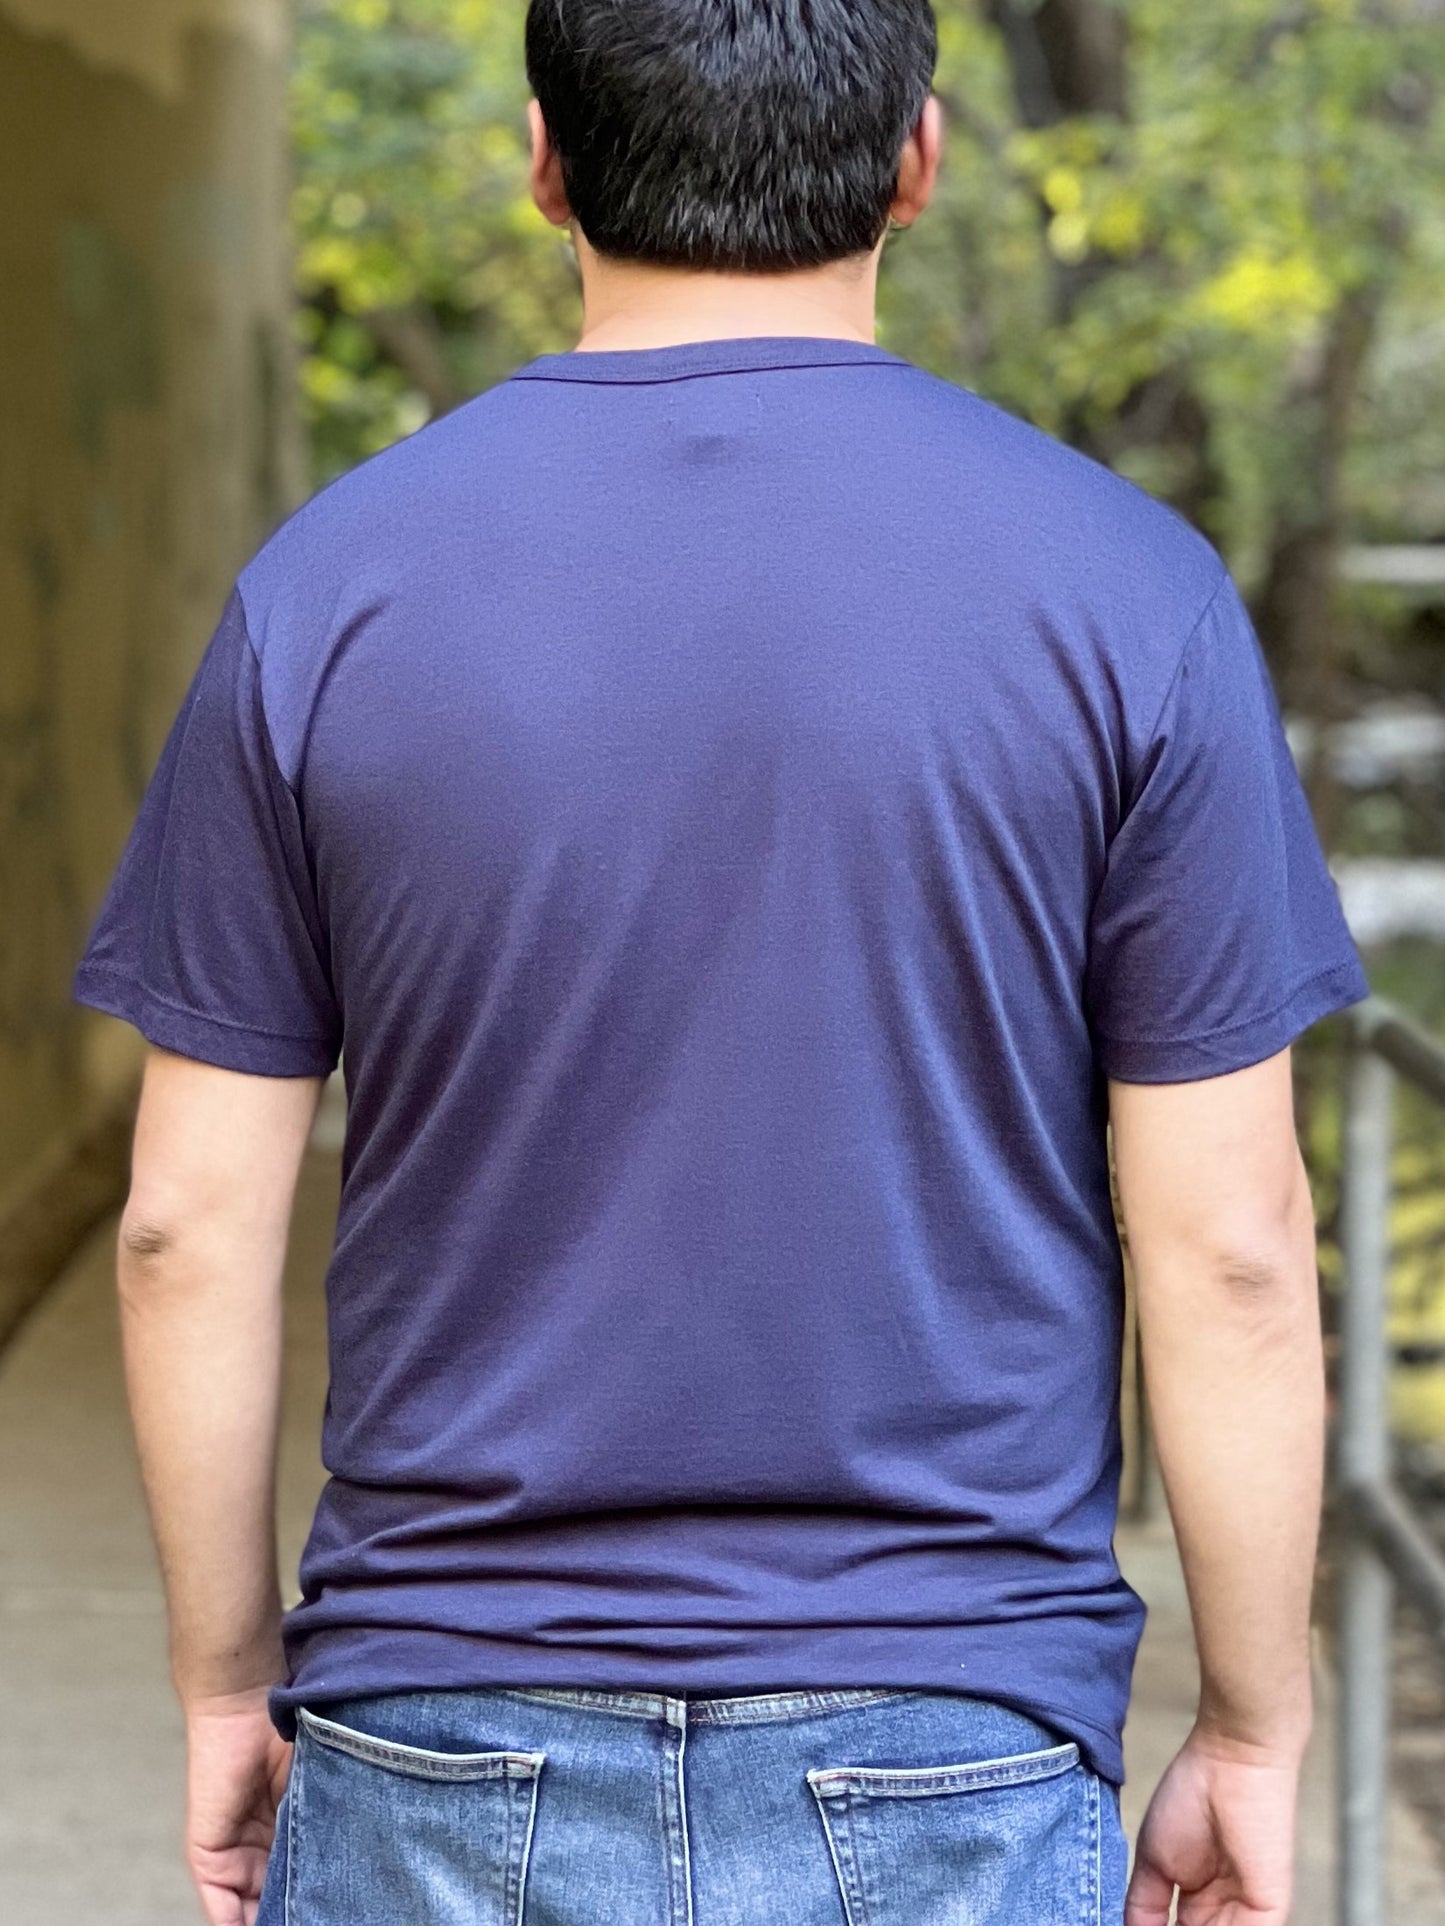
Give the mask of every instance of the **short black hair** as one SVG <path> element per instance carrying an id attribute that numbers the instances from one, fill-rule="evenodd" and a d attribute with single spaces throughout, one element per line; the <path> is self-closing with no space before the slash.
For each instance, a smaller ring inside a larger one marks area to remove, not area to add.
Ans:
<path id="1" fill-rule="evenodd" d="M 586 239 L 601 254 L 659 264 L 723 270 L 781 271 L 819 265 L 871 250 L 885 230 L 902 150 L 929 94 L 937 55 L 937 27 L 929 0 L 530 0 L 525 28 L 526 72 L 556 150 L 570 207 Z"/>

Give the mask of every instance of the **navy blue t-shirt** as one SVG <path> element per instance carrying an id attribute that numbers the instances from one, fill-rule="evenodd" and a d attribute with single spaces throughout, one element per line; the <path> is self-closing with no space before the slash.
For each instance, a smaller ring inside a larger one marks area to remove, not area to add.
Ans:
<path id="1" fill-rule="evenodd" d="M 127 1018 L 160 1046 L 243 1072 L 315 1077 L 342 1063 L 349 1101 L 338 1231 L 327 1280 L 332 1373 L 322 1444 L 328 1472 L 285 1630 L 290 1675 L 271 1707 L 288 1736 L 297 1704 L 376 1690 L 514 1684 L 728 1693 L 869 1685 L 965 1691 L 1010 1702 L 1075 1738 L 1103 1775 L 1121 1777 L 1120 1731 L 1143 1608 L 1115 1565 L 1122 1273 L 1106 1161 L 1107 1082 L 1203 1079 L 1260 1060 L 1367 991 L 1244 605 L 1216 550 L 1169 507 L 1002 409 L 870 343 L 752 336 L 646 349 L 548 354 L 317 494 L 242 568 L 168 741 L 74 982 L 78 1000 Z"/>

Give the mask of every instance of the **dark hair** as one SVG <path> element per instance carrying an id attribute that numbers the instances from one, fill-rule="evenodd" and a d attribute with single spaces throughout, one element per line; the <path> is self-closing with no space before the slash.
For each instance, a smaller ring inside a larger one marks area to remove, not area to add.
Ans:
<path id="1" fill-rule="evenodd" d="M 929 0 L 529 0 L 525 37 L 527 77 L 557 151 L 568 201 L 587 241 L 602 254 L 661 264 L 728 270 L 776 271 L 814 266 L 870 250 L 885 230 L 903 145 L 928 97 L 937 53 L 936 24 Z"/>

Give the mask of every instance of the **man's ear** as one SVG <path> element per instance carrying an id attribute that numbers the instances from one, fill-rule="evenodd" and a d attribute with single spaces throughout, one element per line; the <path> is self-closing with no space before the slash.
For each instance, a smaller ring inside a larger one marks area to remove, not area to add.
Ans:
<path id="1" fill-rule="evenodd" d="M 535 203 L 546 219 L 555 226 L 566 226 L 572 218 L 563 183 L 560 160 L 546 127 L 538 100 L 531 98 L 527 107 L 531 144 L 530 190 Z"/>
<path id="2" fill-rule="evenodd" d="M 901 153 L 895 196 L 889 210 L 890 219 L 899 226 L 910 226 L 928 204 L 934 190 L 943 148 L 943 121 L 941 104 L 936 95 L 930 93 Z"/>

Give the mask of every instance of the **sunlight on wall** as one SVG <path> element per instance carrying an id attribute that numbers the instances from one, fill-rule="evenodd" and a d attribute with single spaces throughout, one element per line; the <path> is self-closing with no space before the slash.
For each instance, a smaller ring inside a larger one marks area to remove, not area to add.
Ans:
<path id="1" fill-rule="evenodd" d="M 161 94 L 175 97 L 186 85 L 186 39 L 193 28 L 205 28 L 246 38 L 270 52 L 279 52 L 288 37 L 288 9 L 284 0 L 0 0 L 0 13 L 29 33 L 55 35 L 91 64 L 126 75 Z"/>
<path id="2" fill-rule="evenodd" d="M 0 0 L 0 317 L 10 378 L 0 392 L 0 590 L 7 673 L 0 677 L 0 732 L 7 746 L 0 812 L 0 1186 L 24 1178 L 95 1100 L 120 1089 L 139 1058 L 135 1032 L 69 1003 L 70 972 L 184 688 L 238 566 L 299 495 L 304 475 L 293 404 L 290 263 L 284 219 L 288 168 L 281 8 L 232 0 Z"/>

